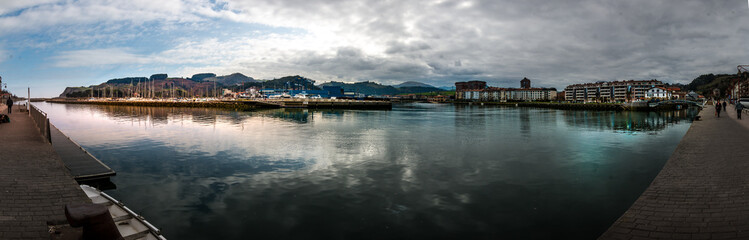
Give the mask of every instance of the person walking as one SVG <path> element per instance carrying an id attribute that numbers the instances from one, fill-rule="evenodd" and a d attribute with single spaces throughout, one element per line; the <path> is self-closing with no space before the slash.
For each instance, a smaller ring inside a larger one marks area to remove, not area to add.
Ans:
<path id="1" fill-rule="evenodd" d="M 735 107 L 735 108 L 737 112 L 737 119 L 741 119 L 741 115 L 742 111 L 744 108 L 743 104 L 741 102 L 737 101 Z"/>
<path id="2" fill-rule="evenodd" d="M 12 111 L 13 101 L 10 96 L 9 96 L 6 102 L 6 104 L 8 108 L 8 114 L 11 114 Z"/>
<path id="3" fill-rule="evenodd" d="M 724 111 L 725 113 L 726 109 L 727 104 L 725 100 L 724 100 L 722 104 L 723 111 Z"/>
<path id="4" fill-rule="evenodd" d="M 718 118 L 720 117 L 721 107 L 722 109 L 722 104 L 720 102 L 716 102 L 715 109 L 715 113 Z"/>

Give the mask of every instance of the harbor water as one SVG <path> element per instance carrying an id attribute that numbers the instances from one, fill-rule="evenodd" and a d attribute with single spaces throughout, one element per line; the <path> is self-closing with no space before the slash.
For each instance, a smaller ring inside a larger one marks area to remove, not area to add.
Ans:
<path id="1" fill-rule="evenodd" d="M 168 239 L 594 239 L 606 230 L 634 201 L 660 170 L 686 132 L 696 111 L 692 109 L 670 112 L 568 111 L 550 109 L 415 103 L 395 105 L 391 111 L 281 109 L 241 112 L 218 109 L 143 107 L 33 103 L 49 114 L 50 122 L 118 173 L 112 180 L 118 188 L 107 192 L 160 228 Z"/>

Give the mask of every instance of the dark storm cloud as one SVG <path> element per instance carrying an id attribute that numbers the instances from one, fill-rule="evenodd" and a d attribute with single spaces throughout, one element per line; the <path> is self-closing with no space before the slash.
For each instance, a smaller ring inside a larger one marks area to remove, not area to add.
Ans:
<path id="1" fill-rule="evenodd" d="M 431 49 L 431 46 L 430 46 L 424 42 L 409 43 L 405 43 L 393 41 L 387 43 L 388 47 L 385 51 L 385 53 L 390 54 L 394 54 L 411 52 L 424 50 Z"/>
<path id="2" fill-rule="evenodd" d="M 402 79 L 419 78 L 425 76 L 429 73 L 428 67 L 411 61 L 396 61 L 380 57 L 368 56 L 363 53 L 360 49 L 351 47 L 344 47 L 337 50 L 334 56 L 316 54 L 312 53 L 308 55 L 299 56 L 294 62 L 296 66 L 305 71 L 311 71 L 327 73 L 334 76 L 346 77 L 358 81 L 377 80 L 385 82 Z"/>

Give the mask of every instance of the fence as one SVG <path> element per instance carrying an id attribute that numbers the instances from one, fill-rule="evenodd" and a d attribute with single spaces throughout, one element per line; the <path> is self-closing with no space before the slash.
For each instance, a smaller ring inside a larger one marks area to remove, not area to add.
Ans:
<path id="1" fill-rule="evenodd" d="M 46 113 L 40 110 L 35 106 L 34 105 L 30 105 L 30 111 L 29 113 L 39 130 L 45 139 L 50 143 L 51 143 L 50 123 Z"/>

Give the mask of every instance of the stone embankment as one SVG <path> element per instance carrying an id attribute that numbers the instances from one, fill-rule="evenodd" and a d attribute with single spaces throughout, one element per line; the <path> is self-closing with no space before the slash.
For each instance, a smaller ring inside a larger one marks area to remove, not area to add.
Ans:
<path id="1" fill-rule="evenodd" d="M 689 108 L 691 104 L 685 103 L 662 104 L 655 107 L 651 107 L 645 102 L 633 104 L 605 103 L 567 103 L 545 102 L 455 102 L 455 104 L 482 105 L 488 106 L 490 105 L 507 106 L 530 107 L 546 108 L 568 110 L 581 110 L 604 111 L 623 111 L 627 110 L 632 111 L 670 111 Z"/>
<path id="2" fill-rule="evenodd" d="M 733 106 L 728 106 L 728 111 L 722 113 L 720 118 L 714 116 L 715 108 L 708 104 L 700 113 L 701 120 L 693 123 L 661 171 L 646 190 L 624 214 L 602 235 L 599 239 L 749 239 L 749 117 L 745 111 L 740 121 Z"/>

